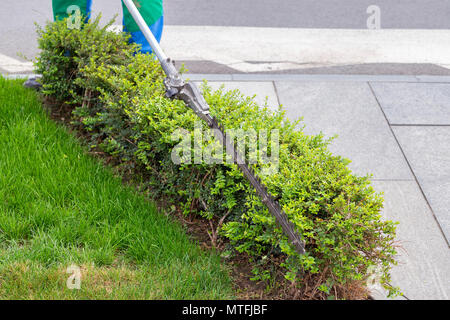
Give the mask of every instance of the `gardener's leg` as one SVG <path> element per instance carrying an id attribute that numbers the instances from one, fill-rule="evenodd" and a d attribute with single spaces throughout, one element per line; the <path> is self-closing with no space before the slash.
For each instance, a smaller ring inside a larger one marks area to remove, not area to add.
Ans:
<path id="1" fill-rule="evenodd" d="M 54 20 L 61 20 L 70 16 L 73 19 L 69 19 L 68 24 L 70 23 L 75 28 L 80 24 L 82 16 L 89 20 L 91 8 L 92 0 L 52 0 L 52 4 Z"/>
<path id="2" fill-rule="evenodd" d="M 162 0 L 135 0 L 133 1 L 158 42 L 160 41 L 162 35 L 164 19 L 163 16 L 163 7 Z M 129 12 L 124 3 L 122 1 L 123 12 L 124 20 L 123 18 L 124 31 L 131 33 L 131 41 L 142 45 L 141 52 L 146 53 L 151 53 L 152 51 L 150 46 Z"/>

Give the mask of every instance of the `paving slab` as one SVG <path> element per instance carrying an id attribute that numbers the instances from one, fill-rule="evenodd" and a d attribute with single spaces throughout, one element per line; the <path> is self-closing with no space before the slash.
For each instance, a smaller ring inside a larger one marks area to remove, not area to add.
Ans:
<path id="1" fill-rule="evenodd" d="M 448 300 L 450 296 L 450 250 L 416 182 L 412 181 L 375 181 L 371 183 L 377 191 L 384 192 L 384 201 L 383 217 L 388 220 L 401 222 L 397 227 L 397 238 L 399 247 L 397 260 L 399 264 L 392 269 L 392 284 L 399 287 L 405 296 L 409 299 L 436 299 Z M 375 299 L 382 299 L 386 297 L 384 290 L 373 289 L 372 293 Z"/>
<path id="2" fill-rule="evenodd" d="M 330 147 L 330 151 L 352 160 L 350 168 L 359 175 L 373 174 L 373 179 L 408 180 L 414 179 L 411 172 L 392 133 L 386 120 L 368 84 L 363 82 L 275 82 L 280 102 L 286 110 L 287 116 L 293 120 L 303 117 L 306 134 L 317 134 L 322 132 L 328 137 L 338 135 Z"/>
<path id="3" fill-rule="evenodd" d="M 272 109 L 277 109 L 279 105 L 277 96 L 275 90 L 274 83 L 270 81 L 251 82 L 225 81 L 226 82 L 220 81 L 217 82 L 213 81 L 208 81 L 209 86 L 214 90 L 219 89 L 223 84 L 226 91 L 238 89 L 246 96 L 250 96 L 256 95 L 255 100 L 260 106 L 264 106 L 267 96 L 267 102 L 268 106 Z"/>
<path id="4" fill-rule="evenodd" d="M 449 243 L 450 243 L 450 127 L 419 127 L 411 126 L 405 127 L 392 127 L 397 138 L 428 201 Z"/>
<path id="5" fill-rule="evenodd" d="M 370 83 L 376 96 L 388 119 L 391 124 L 427 124 L 450 125 L 450 83 Z"/>

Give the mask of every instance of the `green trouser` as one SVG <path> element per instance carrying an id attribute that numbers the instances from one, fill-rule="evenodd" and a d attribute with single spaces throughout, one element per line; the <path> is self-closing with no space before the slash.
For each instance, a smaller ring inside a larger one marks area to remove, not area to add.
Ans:
<path id="1" fill-rule="evenodd" d="M 67 23 L 71 25 L 75 28 L 79 27 L 81 21 L 81 17 L 89 18 L 91 9 L 92 0 L 52 0 L 54 20 L 61 20 L 70 17 Z M 163 7 L 162 0 L 133 0 L 133 1 L 157 40 L 160 41 L 162 34 L 164 21 L 163 16 Z M 141 52 L 151 52 L 151 48 L 123 2 L 122 1 L 124 31 L 131 34 L 131 41 L 136 43 L 141 44 Z"/>
<path id="2" fill-rule="evenodd" d="M 78 16 L 89 17 L 90 12 L 91 8 L 92 0 L 52 0 L 52 4 L 54 20 L 61 20 L 71 16 L 77 15 Z"/>

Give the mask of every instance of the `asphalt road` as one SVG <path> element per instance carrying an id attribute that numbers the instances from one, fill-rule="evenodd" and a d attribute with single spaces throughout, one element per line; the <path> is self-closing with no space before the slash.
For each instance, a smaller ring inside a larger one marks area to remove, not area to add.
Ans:
<path id="1" fill-rule="evenodd" d="M 320 0 L 219 0 L 164 0 L 166 31 L 162 38 L 180 40 L 172 35 L 170 26 L 216 26 L 225 35 L 229 34 L 230 44 L 233 36 L 231 27 L 242 27 L 242 33 L 247 31 L 249 27 L 279 29 L 279 36 L 274 34 L 275 38 L 285 38 L 290 41 L 288 28 L 303 29 L 333 29 L 339 38 L 340 30 L 363 30 L 367 28 L 367 6 L 375 4 L 381 8 L 381 32 L 393 29 L 419 29 L 432 31 L 436 29 L 450 29 L 450 0 Z M 11 58 L 24 62 L 23 57 L 33 59 L 38 52 L 36 40 L 35 22 L 41 25 L 52 18 L 51 0 L 15 0 L 3 2 L 0 8 L 0 70 Z M 321 59 L 328 64 L 322 64 L 308 60 L 288 61 L 293 65 L 305 65 L 301 68 L 274 67 L 276 73 L 324 73 L 409 74 L 450 74 L 450 69 L 443 67 L 448 64 L 436 64 L 426 58 L 415 61 L 376 61 L 376 57 L 347 61 L 343 64 L 333 61 L 335 55 L 328 57 L 322 55 Z M 270 73 L 271 67 L 252 68 L 249 64 L 246 68 L 234 69 L 231 64 L 223 63 L 224 59 L 214 60 L 199 57 L 183 59 L 184 54 L 173 58 L 184 61 L 192 72 L 203 73 L 225 73 L 246 72 L 253 70 Z M 237 62 L 264 63 L 277 63 L 284 62 L 282 58 L 287 52 L 280 51 L 278 61 L 267 61 L 259 51 L 244 40 L 240 45 L 244 57 L 233 57 Z M 118 14 L 117 25 L 122 20 L 120 0 L 93 0 L 94 15 L 102 11 L 104 22 Z M 211 28 L 197 28 L 193 38 L 202 37 L 202 31 Z M 219 47 L 216 43 L 208 43 L 204 50 Z M 300 41 L 312 42 L 308 39 L 292 39 L 293 43 Z M 441 43 L 450 42 L 450 38 L 445 36 Z M 189 43 L 186 48 L 182 47 L 180 51 L 189 51 Z M 366 36 L 362 32 L 355 41 Z M 331 38 L 330 47 L 336 39 Z"/>
<path id="2" fill-rule="evenodd" d="M 381 10 L 381 28 L 411 29 L 450 29 L 450 0 L 444 0 L 295 0 L 166 0 L 165 5 L 165 15 L 169 25 L 196 25 L 229 26 L 276 27 L 299 28 L 342 28 L 357 29 L 366 28 L 367 15 L 366 10 L 371 5 L 377 5 Z"/>

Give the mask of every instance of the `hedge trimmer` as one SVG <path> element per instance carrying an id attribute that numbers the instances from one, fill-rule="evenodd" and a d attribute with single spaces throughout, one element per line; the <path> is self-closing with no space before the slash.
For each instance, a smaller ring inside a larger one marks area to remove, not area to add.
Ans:
<path id="1" fill-rule="evenodd" d="M 165 55 L 157 41 L 138 10 L 132 0 L 123 0 L 125 5 L 147 40 L 160 63 L 162 68 L 166 75 L 164 82 L 166 90 L 166 96 L 171 99 L 177 99 L 182 101 L 190 108 L 194 111 L 196 115 L 206 122 L 210 128 L 214 129 L 215 137 L 225 146 L 228 153 L 241 170 L 246 178 L 254 188 L 264 204 L 275 218 L 278 223 L 289 240 L 295 247 L 297 252 L 301 255 L 305 253 L 305 246 L 300 236 L 295 230 L 294 225 L 290 222 L 277 201 L 271 196 L 259 177 L 254 172 L 245 162 L 232 141 L 225 135 L 224 130 L 218 123 L 216 119 L 210 114 L 208 105 L 195 83 L 184 81 L 179 73 L 176 69 L 173 61 Z"/>

